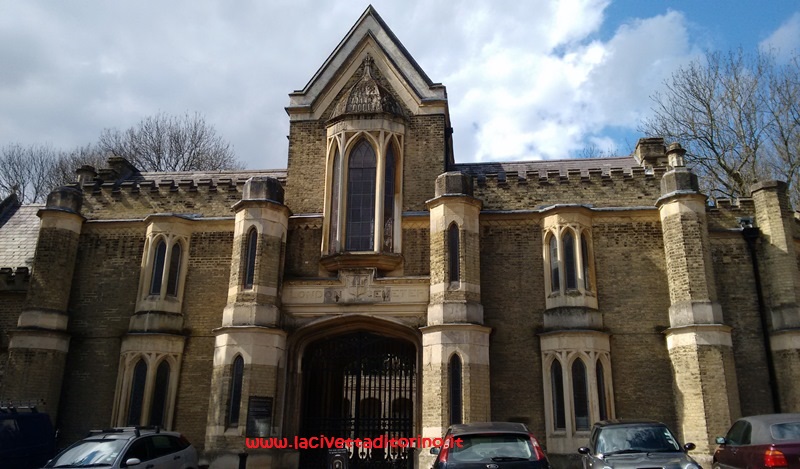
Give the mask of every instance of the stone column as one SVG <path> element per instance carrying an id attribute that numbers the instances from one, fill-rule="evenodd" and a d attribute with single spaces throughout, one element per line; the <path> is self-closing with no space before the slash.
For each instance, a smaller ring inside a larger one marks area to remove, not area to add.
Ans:
<path id="1" fill-rule="evenodd" d="M 450 362 L 456 354 L 461 363 L 461 422 L 490 420 L 489 351 L 489 336 L 491 329 L 483 325 L 483 307 L 480 301 L 480 268 L 479 217 L 482 203 L 472 196 L 471 180 L 464 173 L 448 172 L 439 176 L 436 181 L 436 197 L 428 202 L 430 213 L 431 274 L 427 326 L 422 328 L 422 437 L 441 437 L 451 423 L 451 389 Z M 459 229 L 459 271 L 458 280 L 452 280 L 449 274 L 450 256 L 448 229 L 455 223 Z M 430 454 L 424 450 L 420 452 L 419 467 L 428 467 L 432 461 Z"/>
<path id="2" fill-rule="evenodd" d="M 659 209 L 662 226 L 671 304 L 669 311 L 670 327 L 667 331 L 667 344 L 674 371 L 674 387 L 679 428 L 683 440 L 697 444 L 696 454 L 703 462 L 710 463 L 710 456 L 716 446 L 713 438 L 725 433 L 733 420 L 739 416 L 740 410 L 730 327 L 724 325 L 721 307 L 718 303 L 708 235 L 706 215 L 706 197 L 699 192 L 697 177 L 683 166 L 684 150 L 677 144 L 672 144 L 667 153 L 672 169 L 663 176 L 661 183 L 662 196 L 656 204 Z"/>
<path id="3" fill-rule="evenodd" d="M 286 346 L 286 333 L 280 328 L 281 320 L 279 291 L 283 273 L 283 258 L 288 227 L 289 210 L 283 203 L 283 188 L 275 178 L 252 178 L 245 183 L 242 200 L 235 204 L 235 227 L 229 287 L 228 303 L 223 312 L 222 326 L 214 331 L 216 338 L 212 379 L 212 388 L 206 434 L 206 448 L 217 460 L 211 467 L 222 467 L 226 464 L 238 464 L 238 455 L 246 448 L 244 439 L 248 418 L 248 406 L 252 396 L 271 406 L 271 415 L 258 436 L 281 436 L 280 410 L 283 406 L 278 390 L 284 364 L 284 353 Z M 240 355 L 244 361 L 244 368 L 238 425 L 228 426 L 228 414 L 233 360 Z M 248 245 L 248 236 L 252 229 L 257 230 L 256 258 L 252 286 L 245 284 L 246 260 Z M 273 453 L 261 451 L 248 455 L 248 467 L 273 467 Z"/>
<path id="4" fill-rule="evenodd" d="M 39 401 L 39 409 L 49 413 L 54 422 L 56 421 L 66 359 L 69 347 L 69 336 L 67 332 L 69 299 L 82 225 L 85 219 L 81 216 L 82 194 L 80 190 L 69 187 L 62 187 L 50 193 L 45 208 L 38 212 L 41 222 L 29 289 L 23 309 L 18 320 L 18 327 L 10 332 L 9 352 L 2 398 L 14 401 Z"/>
<path id="5" fill-rule="evenodd" d="M 800 386 L 796 386 L 800 379 L 800 302 L 798 297 L 800 290 L 800 273 L 797 266 L 797 254 L 793 229 L 795 223 L 792 209 L 789 202 L 786 183 L 778 181 L 770 181 L 757 184 L 751 189 L 756 211 L 756 225 L 762 234 L 760 247 L 758 251 L 767 318 L 769 345 L 771 349 L 779 400 L 776 410 L 782 412 L 800 412 Z"/>

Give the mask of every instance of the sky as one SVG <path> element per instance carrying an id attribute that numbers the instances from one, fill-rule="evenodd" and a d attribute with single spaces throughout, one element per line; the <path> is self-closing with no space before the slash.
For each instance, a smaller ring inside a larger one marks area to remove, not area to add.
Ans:
<path id="1" fill-rule="evenodd" d="M 286 168 L 289 122 L 285 110 L 290 92 L 303 88 L 370 3 L 351 0 L 240 0 L 235 2 L 204 0 L 0 0 L 0 147 L 10 144 L 47 145 L 66 150 L 96 142 L 104 128 L 126 129 L 157 113 L 177 115 L 200 113 L 231 146 L 248 169 Z M 492 0 L 373 0 L 372 5 L 430 78 L 447 86 L 456 162 L 509 161 L 570 158 L 583 154 L 586 147 L 618 155 L 629 154 L 642 134 L 636 128 L 649 114 L 653 96 L 677 68 L 709 51 L 770 49 L 784 59 L 800 47 L 800 3 L 795 0 Z"/>

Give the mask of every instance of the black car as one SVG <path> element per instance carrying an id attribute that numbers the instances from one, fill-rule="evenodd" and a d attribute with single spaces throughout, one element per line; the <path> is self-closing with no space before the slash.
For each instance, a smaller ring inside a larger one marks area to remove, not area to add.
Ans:
<path id="1" fill-rule="evenodd" d="M 432 448 L 430 453 L 438 455 L 432 468 L 437 469 L 549 469 L 549 463 L 545 454 L 537 440 L 524 424 L 507 422 L 487 422 L 452 425 L 448 430 L 444 438 L 445 446 L 441 448 Z"/>
<path id="2" fill-rule="evenodd" d="M 36 407 L 0 407 L 0 469 L 24 469 L 41 467 L 52 457 L 56 450 L 55 433 L 49 414 L 38 412 Z"/>
<path id="3" fill-rule="evenodd" d="M 589 446 L 579 448 L 584 469 L 592 469 L 657 467 L 665 469 L 701 469 L 700 465 L 686 453 L 696 447 L 692 442 L 682 446 L 676 437 L 665 424 L 650 420 L 609 420 L 595 423 L 590 434 Z"/>

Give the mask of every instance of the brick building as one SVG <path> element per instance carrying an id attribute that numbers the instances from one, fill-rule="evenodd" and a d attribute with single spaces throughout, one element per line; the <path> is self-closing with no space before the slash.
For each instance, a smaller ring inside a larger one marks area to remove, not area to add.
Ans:
<path id="1" fill-rule="evenodd" d="M 289 94 L 290 131 L 287 170 L 148 174 L 113 156 L 105 168 L 79 168 L 75 184 L 52 192 L 44 206 L 21 206 L 12 194 L 0 206 L 0 399 L 36 401 L 54 417 L 64 444 L 82 437 L 88 429 L 119 425 L 158 425 L 183 432 L 214 467 L 319 467 L 327 455 L 314 451 L 246 449 L 245 436 L 440 436 L 452 421 L 515 420 L 529 424 L 554 460 L 566 458 L 587 441 L 590 423 L 605 418 L 651 418 L 666 422 L 707 457 L 714 441 L 739 415 L 800 410 L 800 338 L 798 226 L 783 183 L 771 181 L 754 185 L 751 199 L 709 205 L 690 170 L 683 165 L 683 149 L 656 138 L 641 139 L 633 155 L 614 158 L 498 163 L 459 163 L 454 159 L 446 87 L 432 82 L 370 6 L 304 88 Z M 354 461 L 367 458 L 427 467 L 429 452 L 373 449 L 351 452 Z"/>

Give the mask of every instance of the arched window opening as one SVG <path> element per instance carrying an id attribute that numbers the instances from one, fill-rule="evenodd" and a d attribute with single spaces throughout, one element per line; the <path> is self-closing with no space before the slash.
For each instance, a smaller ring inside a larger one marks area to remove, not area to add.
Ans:
<path id="1" fill-rule="evenodd" d="M 131 389 L 129 399 L 128 413 L 126 425 L 131 426 L 140 425 L 142 412 L 147 371 L 147 365 L 143 359 L 139 359 L 134 368 L 132 376 Z"/>
<path id="2" fill-rule="evenodd" d="M 581 359 L 577 359 L 573 362 L 572 369 L 573 405 L 575 417 L 575 429 L 579 431 L 585 430 L 589 430 L 590 421 L 589 416 L 588 393 L 586 367 Z"/>
<path id="3" fill-rule="evenodd" d="M 456 282 L 460 280 L 460 257 L 459 234 L 459 230 L 456 223 L 452 223 L 448 229 L 448 246 L 449 268 L 449 282 Z"/>
<path id="4" fill-rule="evenodd" d="M 577 274 L 575 252 L 575 246 L 574 233 L 568 229 L 563 232 L 562 243 L 564 251 L 565 289 L 577 289 Z"/>
<path id="5" fill-rule="evenodd" d="M 554 430 L 565 430 L 566 426 L 564 388 L 563 373 L 561 363 L 557 360 L 553 360 L 551 367 L 551 384 L 553 404 Z"/>
<path id="6" fill-rule="evenodd" d="M 599 420 L 604 420 L 608 419 L 608 410 L 606 392 L 604 368 L 602 362 L 598 359 L 596 366 L 596 374 L 597 392 L 599 407 Z"/>
<path id="7" fill-rule="evenodd" d="M 167 294 L 176 298 L 178 294 L 179 278 L 181 261 L 182 251 L 181 243 L 178 242 L 173 245 L 170 260 L 167 284 Z"/>
<path id="8" fill-rule="evenodd" d="M 383 222 L 383 252 L 393 252 L 393 246 L 394 205 L 395 183 L 395 160 L 393 146 L 390 144 L 387 149 L 384 179 L 384 196 L 383 201 L 384 205 Z"/>
<path id="9" fill-rule="evenodd" d="M 155 425 L 163 427 L 165 423 L 166 405 L 168 396 L 170 373 L 170 367 L 167 361 L 163 360 L 157 369 L 150 414 L 149 425 Z"/>
<path id="10" fill-rule="evenodd" d="M 228 426 L 233 427 L 238 426 L 240 414 L 242 392 L 242 388 L 244 368 L 244 361 L 241 354 L 234 359 L 231 372 L 231 382 L 229 394 L 228 422 Z"/>
<path id="11" fill-rule="evenodd" d="M 248 233 L 246 242 L 245 259 L 244 284 L 242 285 L 247 289 L 252 289 L 254 284 L 254 276 L 255 272 L 256 256 L 258 237 L 258 232 L 255 228 L 251 228 Z"/>
<path id="12" fill-rule="evenodd" d="M 347 221 L 346 230 L 346 250 L 351 251 L 372 251 L 374 242 L 375 200 L 376 168 L 376 159 L 374 149 L 366 140 L 361 140 L 355 147 L 350 155 L 348 167 Z"/>
<path id="13" fill-rule="evenodd" d="M 158 241 L 155 252 L 150 289 L 150 295 L 160 295 L 161 291 L 167 246 L 163 239 Z"/>
<path id="14" fill-rule="evenodd" d="M 550 264 L 551 292 L 558 292 L 560 289 L 560 279 L 558 255 L 557 236 L 550 236 L 549 247 Z"/>
<path id="15" fill-rule="evenodd" d="M 458 424 L 462 423 L 462 363 L 460 358 L 456 353 L 450 359 L 448 372 L 449 378 L 450 424 Z"/>
<path id="16" fill-rule="evenodd" d="M 589 267 L 589 255 L 588 240 L 586 234 L 582 232 L 581 237 L 581 257 L 582 269 L 584 284 L 584 289 L 587 291 L 591 291 L 591 287 Z"/>
<path id="17" fill-rule="evenodd" d="M 330 222 L 329 249 L 329 253 L 334 253 L 339 251 L 338 239 L 339 233 L 339 200 L 341 169 L 341 159 L 337 148 L 334 154 L 332 163 L 333 167 L 331 195 Z"/>

